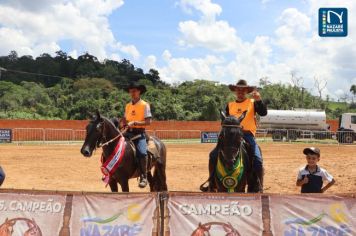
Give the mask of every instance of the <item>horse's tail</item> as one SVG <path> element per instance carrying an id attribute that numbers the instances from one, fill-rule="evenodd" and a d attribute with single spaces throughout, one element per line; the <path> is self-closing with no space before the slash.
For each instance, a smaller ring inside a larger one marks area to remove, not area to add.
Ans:
<path id="1" fill-rule="evenodd" d="M 155 137 L 151 137 L 158 149 L 160 154 L 160 159 L 155 162 L 154 167 L 153 178 L 154 190 L 157 191 L 167 191 L 168 189 L 166 181 L 166 161 L 167 151 L 166 147 L 162 141 Z"/>

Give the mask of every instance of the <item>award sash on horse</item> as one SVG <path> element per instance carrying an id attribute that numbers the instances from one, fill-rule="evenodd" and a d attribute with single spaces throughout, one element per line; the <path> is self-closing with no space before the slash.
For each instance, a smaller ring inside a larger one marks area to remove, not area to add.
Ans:
<path id="1" fill-rule="evenodd" d="M 229 192 L 234 192 L 234 189 L 238 184 L 240 182 L 243 175 L 244 171 L 243 157 L 242 150 L 240 150 L 238 155 L 237 160 L 232 169 L 230 170 L 227 169 L 222 162 L 219 155 L 216 169 L 216 173 L 218 178 Z"/>
<path id="2" fill-rule="evenodd" d="M 104 175 L 103 180 L 107 185 L 108 183 L 111 175 L 115 172 L 122 161 L 125 151 L 126 145 L 125 138 L 121 136 L 114 150 L 107 159 L 104 164 L 104 159 L 102 155 L 101 161 L 102 163 L 101 170 Z"/>

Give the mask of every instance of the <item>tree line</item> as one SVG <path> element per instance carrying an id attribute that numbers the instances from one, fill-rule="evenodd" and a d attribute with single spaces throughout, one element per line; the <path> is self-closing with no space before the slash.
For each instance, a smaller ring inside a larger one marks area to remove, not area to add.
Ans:
<path id="1" fill-rule="evenodd" d="M 149 88 L 143 98 L 149 101 L 155 120 L 219 120 L 219 110 L 225 108 L 227 102 L 234 99 L 234 94 L 230 92 L 227 86 L 218 82 L 202 80 L 188 81 L 177 84 L 168 84 L 161 79 L 157 70 L 151 69 L 146 73 L 140 68 L 134 66 L 130 61 L 125 59 L 119 62 L 114 60 L 105 60 L 101 63 L 95 56 L 85 53 L 76 59 L 59 50 L 54 56 L 43 54 L 35 58 L 31 56 L 19 56 L 13 50 L 9 55 L 0 57 L 0 119 L 85 119 L 97 109 L 108 117 L 119 116 L 123 115 L 125 104 L 130 100 L 124 89 L 131 81 L 136 81 L 144 84 Z M 351 109 L 349 105 L 344 108 L 337 107 L 332 109 L 328 107 L 329 99 L 323 100 L 321 96 L 315 96 L 297 84 L 270 83 L 268 78 L 262 78 L 259 84 L 261 93 L 270 109 L 281 109 L 304 108 L 322 109 L 326 110 L 329 118 L 336 118 L 345 110 Z"/>

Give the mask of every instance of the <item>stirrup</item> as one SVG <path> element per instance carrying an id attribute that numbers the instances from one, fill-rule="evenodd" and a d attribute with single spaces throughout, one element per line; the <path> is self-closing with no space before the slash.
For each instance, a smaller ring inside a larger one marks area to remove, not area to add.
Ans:
<path id="1" fill-rule="evenodd" d="M 148 182 L 147 178 L 140 177 L 140 180 L 138 186 L 141 188 L 145 188 L 146 187 Z"/>
<path id="2" fill-rule="evenodd" d="M 200 186 L 200 191 L 204 192 L 208 192 L 209 190 L 210 185 L 209 187 L 210 184 L 208 179 L 207 181 L 206 181 L 202 184 Z M 206 183 L 208 183 L 207 187 L 206 185 L 205 187 Z"/>

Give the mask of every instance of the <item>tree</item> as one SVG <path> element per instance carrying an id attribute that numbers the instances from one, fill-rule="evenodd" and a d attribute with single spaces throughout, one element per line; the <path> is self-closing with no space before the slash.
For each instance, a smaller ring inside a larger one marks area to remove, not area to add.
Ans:
<path id="1" fill-rule="evenodd" d="M 316 77 L 315 75 L 314 78 L 314 85 L 318 92 L 320 100 L 321 98 L 322 100 L 322 93 L 324 89 L 325 89 L 327 85 L 327 81 Z"/>
<path id="2" fill-rule="evenodd" d="M 291 76 L 291 82 L 294 87 L 301 88 L 303 85 L 304 80 L 303 77 L 299 77 L 298 78 L 297 73 L 296 71 L 292 71 L 290 72 Z"/>
<path id="3" fill-rule="evenodd" d="M 354 103 L 354 99 L 356 95 L 356 86 L 354 83 L 350 88 L 350 92 L 351 92 L 353 96 L 352 99 L 352 103 Z"/>

